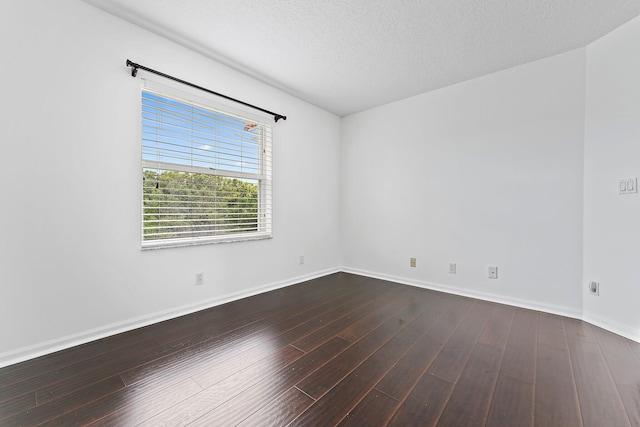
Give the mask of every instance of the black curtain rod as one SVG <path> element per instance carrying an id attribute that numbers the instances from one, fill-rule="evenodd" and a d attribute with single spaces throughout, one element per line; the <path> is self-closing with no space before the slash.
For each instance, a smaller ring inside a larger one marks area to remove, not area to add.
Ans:
<path id="1" fill-rule="evenodd" d="M 205 88 L 158 71 L 133 62 L 128 59 L 126 61 L 126 67 L 132 67 L 131 73 L 132 77 L 136 77 L 138 69 L 146 71 L 183 84 L 206 92 L 223 98 L 243 105 L 263 112 L 274 116 L 275 122 L 277 123 L 279 119 L 287 120 L 286 116 L 272 112 L 262 108 L 228 96 Z"/>

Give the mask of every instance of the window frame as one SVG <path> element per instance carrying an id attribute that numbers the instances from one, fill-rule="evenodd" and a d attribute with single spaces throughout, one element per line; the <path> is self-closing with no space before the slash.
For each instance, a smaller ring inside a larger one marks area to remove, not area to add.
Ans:
<path id="1" fill-rule="evenodd" d="M 256 218 L 258 230 L 222 234 L 171 238 L 145 239 L 145 187 L 141 184 L 140 191 L 141 201 L 141 249 L 145 250 L 189 246 L 247 241 L 269 239 L 273 237 L 272 198 L 273 191 L 272 166 L 272 148 L 274 127 L 270 123 L 271 116 L 258 114 L 251 110 L 239 108 L 224 100 L 215 100 L 197 95 L 190 89 L 179 89 L 143 78 L 140 93 L 140 168 L 143 182 L 145 170 L 170 171 L 192 174 L 201 174 L 241 180 L 255 180 L 257 184 L 257 213 Z M 144 159 L 143 100 L 145 91 L 185 105 L 208 110 L 235 119 L 255 123 L 261 128 L 258 149 L 258 172 L 254 173 L 210 168 Z"/>

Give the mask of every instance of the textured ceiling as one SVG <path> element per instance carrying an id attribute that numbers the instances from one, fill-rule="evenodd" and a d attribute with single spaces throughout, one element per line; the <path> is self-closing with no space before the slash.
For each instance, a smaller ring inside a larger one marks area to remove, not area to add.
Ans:
<path id="1" fill-rule="evenodd" d="M 83 0 L 89 3 L 188 47 L 336 114 L 342 116 L 584 46 L 640 14 L 640 0 L 268 0 Z"/>

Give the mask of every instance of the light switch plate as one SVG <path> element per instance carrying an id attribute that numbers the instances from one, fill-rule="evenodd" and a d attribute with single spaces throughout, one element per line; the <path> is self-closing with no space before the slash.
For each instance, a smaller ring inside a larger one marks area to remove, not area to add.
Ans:
<path id="1" fill-rule="evenodd" d="M 627 178 L 619 179 L 618 184 L 618 194 L 632 194 L 638 192 L 637 181 L 637 177 L 633 177 L 631 178 Z"/>

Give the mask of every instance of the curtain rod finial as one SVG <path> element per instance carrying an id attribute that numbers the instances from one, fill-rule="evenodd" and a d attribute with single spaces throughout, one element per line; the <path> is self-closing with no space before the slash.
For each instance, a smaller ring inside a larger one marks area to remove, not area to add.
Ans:
<path id="1" fill-rule="evenodd" d="M 274 118 L 275 122 L 277 123 L 279 119 L 287 120 L 287 117 L 282 115 L 275 115 Z"/>
<path id="2" fill-rule="evenodd" d="M 132 67 L 131 73 L 132 77 L 136 77 L 137 76 L 138 68 L 137 64 L 134 63 L 128 59 L 126 61 L 126 66 L 128 67 Z"/>

